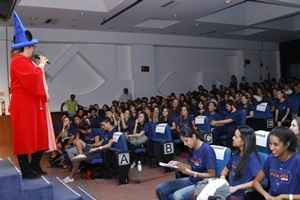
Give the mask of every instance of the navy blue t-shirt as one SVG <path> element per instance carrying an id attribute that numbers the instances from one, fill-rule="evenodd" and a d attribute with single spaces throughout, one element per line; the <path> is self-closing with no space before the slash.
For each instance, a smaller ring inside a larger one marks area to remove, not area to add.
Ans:
<path id="1" fill-rule="evenodd" d="M 293 95 L 289 95 L 287 100 L 289 105 L 291 109 L 291 112 L 295 114 L 297 114 L 299 112 L 300 104 L 300 94 L 291 94 Z"/>
<path id="2" fill-rule="evenodd" d="M 234 121 L 229 124 L 231 124 L 235 126 L 243 125 L 242 124 L 242 120 L 241 116 L 242 118 L 240 111 L 237 110 L 236 112 L 227 112 L 225 118 L 226 119 L 231 119 Z"/>
<path id="3" fill-rule="evenodd" d="M 174 111 L 172 113 L 171 111 L 169 118 L 171 122 L 175 122 L 175 124 L 178 124 L 179 114 L 178 112 Z"/>
<path id="4" fill-rule="evenodd" d="M 194 117 L 192 115 L 188 115 L 188 117 L 184 119 L 181 115 L 178 119 L 178 122 L 176 123 L 180 128 L 186 126 L 193 128 L 191 127 L 193 127 L 193 123 Z"/>
<path id="5" fill-rule="evenodd" d="M 269 156 L 266 161 L 264 165 L 264 169 L 263 170 L 269 183 L 269 188 L 270 186 L 269 192 L 272 196 L 276 196 L 280 194 L 300 194 L 300 155 L 295 153 L 291 156 L 291 158 L 286 161 L 281 161 L 277 158 L 272 155 Z"/>
<path id="6" fill-rule="evenodd" d="M 208 117 L 210 123 L 212 120 L 218 121 L 219 120 L 223 120 L 224 118 L 221 114 L 216 112 L 216 113 L 213 114 L 205 112 L 204 115 Z"/>
<path id="7" fill-rule="evenodd" d="M 203 173 L 208 172 L 208 170 L 215 170 L 216 166 L 216 156 L 214 151 L 211 146 L 205 143 L 203 143 L 200 147 L 200 148 L 193 150 L 192 153 L 190 160 L 189 159 L 191 166 L 191 170 L 196 172 Z M 199 178 L 195 178 L 191 176 L 189 177 L 191 182 L 195 183 L 203 179 Z"/>
<path id="8" fill-rule="evenodd" d="M 279 113 L 278 116 L 278 120 L 281 120 L 284 116 L 285 115 L 287 110 L 289 107 L 288 101 L 286 100 L 282 101 L 284 102 L 277 101 L 276 105 L 275 103 L 275 108 L 277 109 Z"/>
<path id="9" fill-rule="evenodd" d="M 103 142 L 102 146 L 103 145 L 107 144 L 110 139 L 112 139 L 114 133 L 118 131 L 117 130 L 116 128 L 113 128 L 112 131 L 102 131 L 100 135 L 101 139 L 105 141 Z"/>
<path id="10" fill-rule="evenodd" d="M 97 117 L 92 117 L 94 118 L 90 117 L 89 119 L 91 124 L 91 127 L 94 128 L 98 128 L 100 123 L 100 119 Z"/>
<path id="11" fill-rule="evenodd" d="M 219 113 L 213 113 L 215 114 L 208 113 L 207 116 L 209 120 L 209 123 L 214 120 L 215 121 L 223 120 L 224 118 L 224 116 Z M 211 126 L 211 130 L 214 134 L 215 137 L 219 137 L 217 136 L 222 135 L 223 131 L 224 133 L 224 128 L 220 126 L 219 127 L 217 126 Z"/>
<path id="12" fill-rule="evenodd" d="M 255 153 L 252 153 L 249 157 L 247 162 L 242 172 L 242 174 L 240 178 L 237 178 L 236 175 L 236 169 L 238 168 L 241 158 L 239 153 L 236 153 L 232 155 L 227 165 L 225 166 L 228 168 L 229 172 L 229 177 L 228 179 L 230 186 L 234 186 L 246 183 L 251 181 L 254 180 L 254 179 L 258 173 L 262 168 L 261 164 Z M 243 191 L 240 190 L 233 195 L 236 195 L 243 196 Z"/>
<path id="13" fill-rule="evenodd" d="M 231 140 L 231 136 L 233 136 L 235 131 L 238 126 L 243 124 L 242 116 L 240 112 L 241 111 L 236 111 L 234 112 L 227 112 L 225 118 L 226 119 L 232 119 L 232 122 L 225 125 L 225 129 L 228 131 L 226 131 L 228 135 L 227 135 Z"/>
<path id="14" fill-rule="evenodd" d="M 78 133 L 80 129 L 79 130 L 79 125 L 78 125 L 71 123 L 69 130 L 70 135 L 74 135 L 74 136 Z"/>
<path id="15" fill-rule="evenodd" d="M 102 137 L 101 136 L 101 130 L 97 128 L 93 128 L 89 130 L 91 131 L 90 132 L 85 134 L 82 133 L 81 136 L 82 140 L 88 144 L 93 144 L 95 142 L 95 138 L 98 136 Z"/>
<path id="16" fill-rule="evenodd" d="M 138 124 L 137 128 L 136 132 L 137 130 L 137 133 L 141 133 L 139 132 L 144 131 L 144 133 L 147 137 L 151 137 L 153 135 L 151 135 L 153 131 L 152 132 L 154 125 L 154 124 L 150 122 L 146 122 L 142 125 Z M 133 133 L 133 129 L 131 133 L 132 135 Z"/>
<path id="17" fill-rule="evenodd" d="M 245 105 L 241 104 L 237 107 L 239 108 L 237 109 L 245 113 L 247 117 L 249 114 L 250 116 L 250 112 L 253 111 L 254 107 L 252 104 L 247 104 Z"/>

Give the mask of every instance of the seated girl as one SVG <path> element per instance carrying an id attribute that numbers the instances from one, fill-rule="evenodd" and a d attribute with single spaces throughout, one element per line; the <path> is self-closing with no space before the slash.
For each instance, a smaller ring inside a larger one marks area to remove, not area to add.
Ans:
<path id="1" fill-rule="evenodd" d="M 148 122 L 148 118 L 146 114 L 147 113 L 142 112 L 138 114 L 138 119 L 136 119 L 134 129 L 132 134 L 127 135 L 128 142 L 129 144 L 129 148 L 131 152 L 131 157 L 132 163 L 131 168 L 134 168 L 136 165 L 137 159 L 138 159 L 134 152 L 136 148 L 143 147 L 146 143 L 148 139 L 147 134 L 149 134 L 150 130 L 150 126 Z"/>
<path id="2" fill-rule="evenodd" d="M 272 130 L 269 136 L 269 147 L 272 153 L 267 159 L 262 170 L 259 172 L 254 181 L 254 188 L 268 200 L 300 200 L 300 155 L 296 152 L 297 144 L 297 140 L 296 136 L 290 129 L 283 127 L 279 127 Z M 268 191 L 265 190 L 260 183 L 265 177 L 267 178 L 269 185 Z"/>
<path id="3" fill-rule="evenodd" d="M 201 134 L 192 130 L 189 126 L 185 126 L 181 128 L 181 138 L 184 144 L 192 150 L 191 158 L 189 164 L 187 164 L 177 161 L 170 161 L 169 164 L 176 166 L 177 170 L 189 177 L 180 178 L 173 181 L 170 181 L 159 184 L 156 190 L 157 195 L 160 200 L 165 200 L 169 199 L 182 200 L 188 199 L 189 200 L 193 197 L 194 190 L 197 182 L 205 178 L 214 177 L 215 175 L 216 157 L 213 149 L 207 144 L 203 142 Z"/>
<path id="4" fill-rule="evenodd" d="M 254 179 L 260 170 L 262 169 L 260 161 L 257 155 L 256 148 L 256 139 L 255 134 L 253 129 L 247 126 L 239 126 L 236 130 L 233 139 L 233 147 L 237 149 L 237 152 L 233 154 L 228 163 L 221 173 L 221 177 L 228 177 L 228 183 L 229 181 L 231 196 L 227 199 L 237 199 L 244 200 L 244 193 L 245 189 L 251 188 L 253 183 Z"/>

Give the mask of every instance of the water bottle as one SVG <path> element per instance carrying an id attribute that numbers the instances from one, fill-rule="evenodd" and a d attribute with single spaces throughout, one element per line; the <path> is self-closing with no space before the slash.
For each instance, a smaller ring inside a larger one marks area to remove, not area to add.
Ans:
<path id="1" fill-rule="evenodd" d="M 137 168 L 138 172 L 142 172 L 142 166 L 141 161 L 138 161 L 138 163 Z"/>

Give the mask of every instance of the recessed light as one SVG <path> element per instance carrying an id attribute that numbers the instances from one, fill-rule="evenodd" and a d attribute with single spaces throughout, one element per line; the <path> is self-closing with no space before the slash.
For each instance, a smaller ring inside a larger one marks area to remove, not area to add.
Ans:
<path id="1" fill-rule="evenodd" d="M 225 0 L 225 3 L 228 4 L 232 2 L 232 0 Z"/>

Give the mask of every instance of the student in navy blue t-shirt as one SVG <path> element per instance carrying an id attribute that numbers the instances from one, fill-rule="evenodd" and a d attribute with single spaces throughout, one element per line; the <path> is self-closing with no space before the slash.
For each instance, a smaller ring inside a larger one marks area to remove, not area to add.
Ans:
<path id="1" fill-rule="evenodd" d="M 249 99 L 246 95 L 242 95 L 241 97 L 240 104 L 238 106 L 238 110 L 239 110 L 245 113 L 246 118 L 248 119 L 253 117 L 254 116 L 253 107 L 253 106 Z"/>
<path id="2" fill-rule="evenodd" d="M 292 117 L 296 116 L 299 112 L 300 104 L 300 94 L 298 93 L 293 93 L 292 89 L 287 91 L 288 95 L 287 99 L 289 106 L 290 104 L 291 113 Z"/>
<path id="3" fill-rule="evenodd" d="M 171 118 L 169 113 L 169 109 L 167 107 L 163 107 L 161 110 L 161 112 L 159 116 L 159 123 L 167 123 L 170 127 L 172 131 L 176 129 L 176 124 L 174 120 L 172 119 Z"/>
<path id="4" fill-rule="evenodd" d="M 80 162 L 87 159 L 87 155 L 86 155 L 91 148 L 97 146 L 101 144 L 100 134 L 101 134 L 99 129 L 92 129 L 90 125 L 87 120 L 83 120 L 80 125 L 78 133 L 76 137 L 77 138 L 73 140 L 74 146 L 70 148 L 66 149 L 66 151 L 72 163 L 72 170 L 69 176 L 66 177 L 62 180 L 66 183 L 69 183 L 74 181 L 74 177 L 80 165 Z"/>
<path id="5" fill-rule="evenodd" d="M 185 126 L 190 126 L 188 127 L 192 128 L 194 127 L 193 120 L 193 116 L 189 114 L 189 112 L 187 106 L 183 106 L 181 107 L 180 116 L 179 115 L 178 119 L 176 124 L 178 129 L 177 131 L 180 132 L 180 129 Z"/>
<path id="6" fill-rule="evenodd" d="M 138 165 L 135 165 L 141 160 L 137 160 L 140 158 L 135 152 L 136 149 L 143 147 L 145 147 L 152 130 L 151 129 L 151 125 L 149 121 L 148 120 L 147 114 L 144 112 L 142 112 L 138 114 L 138 118 L 136 119 L 134 128 L 132 133 L 127 135 L 128 145 L 129 148 L 131 153 L 131 162 L 132 160 L 131 168 L 133 168 Z"/>
<path id="7" fill-rule="evenodd" d="M 220 114 L 217 109 L 217 102 L 213 101 L 210 101 L 208 104 L 208 112 L 205 113 L 205 116 L 207 116 L 211 129 L 211 131 L 213 134 L 213 140 L 215 144 L 219 144 L 220 142 L 218 140 L 220 135 L 222 135 L 223 129 L 222 127 L 214 126 L 211 125 L 212 120 L 213 121 L 217 121 L 222 120 L 224 119 L 223 115 Z"/>
<path id="8" fill-rule="evenodd" d="M 237 109 L 234 101 L 233 100 L 229 100 L 226 102 L 226 106 L 227 112 L 224 120 L 212 121 L 211 120 L 211 125 L 214 126 L 223 126 L 226 130 L 226 132 L 222 139 L 223 139 L 224 143 L 221 145 L 230 146 L 231 146 L 231 139 L 234 134 L 234 132 L 237 127 L 237 126 L 242 125 L 243 121 L 241 113 Z"/>
<path id="9" fill-rule="evenodd" d="M 290 108 L 288 104 L 288 102 L 286 98 L 286 94 L 282 90 L 278 90 L 276 95 L 278 100 L 276 104 L 275 105 L 275 124 L 276 122 L 277 126 L 281 126 L 286 120 L 290 120 L 291 117 L 290 112 Z"/>
<path id="10" fill-rule="evenodd" d="M 100 142 L 97 146 L 90 149 L 89 152 L 90 153 L 106 150 L 110 148 L 112 148 L 111 147 L 113 143 L 113 134 L 118 131 L 117 130 L 114 126 L 113 122 L 108 118 L 105 118 L 101 123 L 101 129 L 103 130 L 100 134 L 101 141 Z"/>
<path id="11" fill-rule="evenodd" d="M 177 167 L 177 170 L 186 175 L 188 175 L 188 177 L 181 178 L 171 181 L 166 182 L 159 184 L 156 190 L 157 195 L 160 200 L 166 200 L 170 199 L 179 200 L 189 200 L 192 198 L 196 184 L 199 181 L 205 178 L 213 177 L 215 176 L 216 156 L 213 149 L 207 144 L 203 142 L 202 138 L 200 133 L 194 131 L 189 126 L 184 126 L 181 130 L 181 138 L 184 144 L 193 150 L 188 164 L 183 163 L 178 161 L 170 161 L 169 164 Z"/>
<path id="12" fill-rule="evenodd" d="M 236 130 L 233 139 L 233 147 L 237 148 L 237 152 L 232 155 L 228 163 L 221 173 L 221 177 L 228 177 L 228 181 L 230 185 L 230 191 L 232 196 L 240 200 L 244 200 L 244 193 L 245 189 L 251 188 L 255 177 L 262 168 L 260 161 L 257 155 L 256 148 L 256 139 L 255 134 L 253 129 L 248 126 L 239 126 Z"/>
<path id="13" fill-rule="evenodd" d="M 254 187 L 259 193 L 263 195 L 265 199 L 272 200 L 290 200 L 288 199 L 296 200 L 300 200 L 300 155 L 296 153 L 297 143 L 297 139 L 294 133 L 290 129 L 283 127 L 279 127 L 272 130 L 269 136 L 269 146 L 272 153 L 267 159 L 264 165 L 263 170 L 261 170 L 255 179 L 254 183 Z M 266 176 L 269 184 L 269 190 L 268 192 L 262 187 L 260 183 Z"/>

